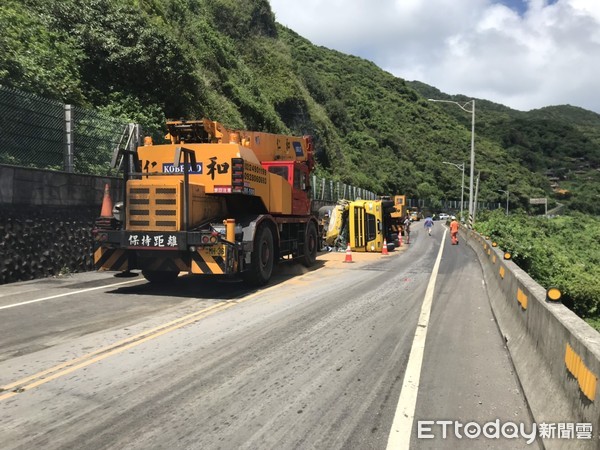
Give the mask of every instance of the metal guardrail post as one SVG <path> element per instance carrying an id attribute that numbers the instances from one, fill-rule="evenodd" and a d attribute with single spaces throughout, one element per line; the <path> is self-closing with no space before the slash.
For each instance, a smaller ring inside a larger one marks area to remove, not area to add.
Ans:
<path id="1" fill-rule="evenodd" d="M 132 171 L 136 171 L 141 168 L 136 167 L 133 155 L 137 153 L 137 147 L 141 145 L 142 138 L 141 135 L 142 134 L 141 125 L 133 123 L 129 123 L 128 127 L 130 135 L 130 138 L 128 142 L 128 149 L 130 152 L 130 156 L 127 157 L 130 158 L 130 167 Z"/>
<path id="2" fill-rule="evenodd" d="M 135 142 L 135 146 L 138 147 L 143 145 L 143 132 L 142 128 L 140 124 L 135 124 L 135 138 L 136 136 Z"/>
<path id="3" fill-rule="evenodd" d="M 73 127 L 72 112 L 72 105 L 66 103 L 64 106 L 65 132 L 65 140 L 64 167 L 65 172 L 73 173 L 74 159 Z"/>

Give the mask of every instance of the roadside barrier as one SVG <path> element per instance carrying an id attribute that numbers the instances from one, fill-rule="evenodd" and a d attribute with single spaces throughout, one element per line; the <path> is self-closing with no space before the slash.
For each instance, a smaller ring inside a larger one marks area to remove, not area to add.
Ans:
<path id="1" fill-rule="evenodd" d="M 600 402 L 597 386 L 600 369 L 600 334 L 556 299 L 561 297 L 551 288 L 547 290 L 536 282 L 489 240 L 475 232 L 461 227 L 462 238 L 476 253 L 481 263 L 493 312 L 510 354 L 520 382 L 536 423 L 565 424 L 589 424 L 594 427 L 591 441 L 576 439 L 545 439 L 543 443 L 546 449 L 599 448 Z"/>

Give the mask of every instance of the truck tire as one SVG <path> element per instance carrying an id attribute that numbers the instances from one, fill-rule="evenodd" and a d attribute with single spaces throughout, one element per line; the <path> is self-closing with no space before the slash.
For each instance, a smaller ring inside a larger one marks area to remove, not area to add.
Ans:
<path id="1" fill-rule="evenodd" d="M 142 274 L 150 283 L 157 284 L 165 284 L 176 280 L 179 274 L 179 271 L 149 271 L 143 270 Z"/>
<path id="2" fill-rule="evenodd" d="M 268 283 L 271 277 L 274 265 L 274 241 L 271 228 L 267 225 L 263 224 L 257 230 L 254 241 L 254 250 L 251 256 L 251 261 L 249 269 L 242 273 L 243 280 L 254 286 L 262 286 Z"/>
<path id="3" fill-rule="evenodd" d="M 302 264 L 307 267 L 310 267 L 315 264 L 317 257 L 317 252 L 319 244 L 317 229 L 314 222 L 310 221 L 307 225 L 305 237 L 304 248 L 304 253 L 302 257 Z"/>

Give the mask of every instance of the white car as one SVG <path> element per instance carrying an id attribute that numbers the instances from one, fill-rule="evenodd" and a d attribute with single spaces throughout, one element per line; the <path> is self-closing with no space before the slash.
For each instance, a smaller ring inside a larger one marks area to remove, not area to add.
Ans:
<path id="1" fill-rule="evenodd" d="M 448 220 L 450 217 L 451 216 L 445 213 L 440 213 L 439 216 L 439 220 Z"/>

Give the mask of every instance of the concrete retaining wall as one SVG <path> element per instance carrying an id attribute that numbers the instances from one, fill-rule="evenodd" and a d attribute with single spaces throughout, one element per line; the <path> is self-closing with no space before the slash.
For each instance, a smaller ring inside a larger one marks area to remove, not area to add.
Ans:
<path id="1" fill-rule="evenodd" d="M 600 448 L 600 399 L 596 385 L 600 367 L 600 334 L 562 304 L 546 301 L 546 289 L 538 284 L 512 261 L 504 259 L 504 252 L 492 246 L 492 242 L 472 231 L 461 230 L 463 241 L 472 247 L 478 256 L 482 266 L 493 310 L 501 331 L 504 336 L 520 381 L 536 422 L 552 424 L 567 423 L 576 425 L 586 423 L 592 425 L 593 432 L 591 440 L 576 439 L 578 431 L 574 430 L 574 439 L 543 440 L 544 447 L 552 449 L 580 448 Z"/>
<path id="2" fill-rule="evenodd" d="M 68 173 L 0 165 L 0 284 L 56 275 L 60 273 L 91 270 L 93 265 L 91 231 L 94 221 L 100 212 L 105 184 L 110 184 L 114 200 L 120 184 L 117 178 L 76 175 Z"/>
<path id="3" fill-rule="evenodd" d="M 47 170 L 0 165 L 0 284 L 57 275 L 61 273 L 78 272 L 93 270 L 92 245 L 91 231 L 95 220 L 99 214 L 106 184 L 110 184 L 113 203 L 122 199 L 122 182 L 121 178 L 83 175 Z M 332 203 L 325 201 L 314 201 L 315 215 L 319 206 Z"/>

